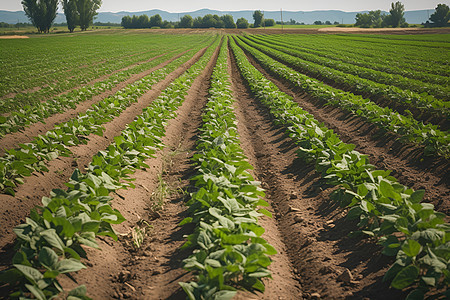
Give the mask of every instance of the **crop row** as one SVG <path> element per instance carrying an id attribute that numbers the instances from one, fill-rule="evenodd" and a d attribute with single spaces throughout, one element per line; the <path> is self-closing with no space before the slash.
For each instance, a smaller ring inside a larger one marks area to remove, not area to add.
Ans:
<path id="1" fill-rule="evenodd" d="M 428 83 L 446 86 L 448 85 L 449 81 L 448 77 L 431 74 L 418 70 L 416 70 L 408 64 L 402 65 L 398 61 L 396 65 L 387 63 L 383 60 L 380 59 L 380 55 L 373 57 L 365 55 L 374 51 L 366 50 L 365 54 L 363 51 L 359 54 L 340 49 L 336 49 L 336 44 L 330 42 L 316 39 L 315 43 L 320 45 L 320 49 L 316 48 L 307 48 L 300 44 L 305 39 L 290 39 L 285 36 L 278 36 L 274 35 L 261 37 L 263 36 L 256 35 L 255 37 L 261 38 L 266 41 L 271 41 L 281 42 L 287 45 L 294 47 L 296 50 L 335 60 L 339 60 L 345 63 L 354 65 L 379 71 L 391 74 L 395 74 Z"/>
<path id="2" fill-rule="evenodd" d="M 335 41 L 342 41 L 345 43 L 354 43 L 357 45 L 361 45 L 367 49 L 376 48 L 384 51 L 386 56 L 392 56 L 396 58 L 401 58 L 405 50 L 408 54 L 407 60 L 413 62 L 420 61 L 425 58 L 428 58 L 428 62 L 422 61 L 421 63 L 425 65 L 429 63 L 442 63 L 447 64 L 446 58 L 439 51 L 444 50 L 442 51 L 448 50 L 450 46 L 447 41 L 439 40 L 440 33 L 433 36 L 433 41 L 403 41 L 383 38 L 381 35 L 373 36 L 370 35 L 360 36 L 350 34 L 348 35 L 338 35 L 331 37 Z"/>
<path id="3" fill-rule="evenodd" d="M 241 73 L 255 95 L 270 111 L 276 123 L 285 127 L 289 135 L 298 147 L 298 156 L 307 161 L 315 163 L 316 170 L 322 174 L 328 183 L 341 187 L 332 194 L 332 198 L 349 208 L 348 219 L 359 219 L 358 225 L 360 232 L 371 238 L 376 238 L 383 247 L 383 254 L 397 256 L 395 261 L 383 279 L 391 281 L 391 286 L 397 289 L 403 289 L 413 285 L 417 288 L 409 294 L 409 299 L 421 299 L 430 288 L 442 288 L 450 284 L 450 274 L 447 269 L 450 263 L 450 224 L 444 222 L 446 215 L 435 211 L 433 205 L 428 203 L 421 203 L 424 194 L 424 190 L 414 191 L 398 183 L 396 179 L 389 175 L 391 171 L 377 170 L 369 162 L 368 157 L 354 150 L 355 146 L 343 143 L 333 131 L 320 124 L 313 116 L 302 109 L 287 95 L 283 93 L 270 81 L 263 76 L 247 59 L 243 51 L 232 41 L 231 45 Z"/>
<path id="4" fill-rule="evenodd" d="M 383 40 L 370 43 L 360 40 L 353 35 L 337 35 L 299 36 L 290 35 L 283 36 L 283 40 L 289 41 L 296 44 L 299 48 L 311 50 L 318 50 L 335 54 L 345 53 L 354 59 L 370 62 L 372 61 L 381 62 L 389 66 L 415 72 L 415 71 L 433 75 L 445 80 L 450 74 L 448 68 L 442 64 L 443 56 L 442 57 L 443 49 L 440 51 L 434 51 L 428 47 L 403 47 L 395 45 L 385 44 Z M 440 35 L 433 35 L 437 38 Z"/>
<path id="5" fill-rule="evenodd" d="M 317 78 L 322 78 L 340 85 L 349 90 L 362 95 L 368 95 L 374 98 L 382 97 L 391 101 L 395 104 L 403 104 L 413 110 L 418 109 L 423 113 L 429 113 L 436 114 L 442 118 L 446 118 L 450 116 L 450 107 L 449 102 L 445 102 L 427 94 L 420 94 L 407 90 L 403 90 L 395 86 L 379 83 L 324 66 L 325 63 L 320 64 L 306 61 L 302 59 L 291 55 L 292 54 L 298 55 L 296 51 L 287 50 L 283 47 L 275 46 L 271 44 L 262 42 L 254 43 L 245 37 L 244 41 L 251 46 L 275 58 L 280 61 L 289 65 L 298 70 L 309 74 Z M 276 50 L 281 48 L 282 51 Z"/>
<path id="6" fill-rule="evenodd" d="M 59 275 L 78 271 L 86 267 L 80 259 L 87 256 L 81 245 L 97 248 L 96 236 L 110 236 L 117 241 L 117 237 L 111 225 L 124 222 L 123 216 L 110 206 L 111 198 L 108 193 L 120 188 L 134 187 L 130 176 L 135 169 L 148 167 L 144 162 L 163 146 L 162 138 L 165 134 L 165 123 L 176 116 L 176 111 L 182 103 L 194 79 L 203 71 L 218 43 L 218 39 L 207 51 L 198 62 L 182 75 L 171 83 L 167 89 L 134 121 L 123 131 L 107 149 L 95 155 L 85 174 L 75 170 L 68 184 L 68 190 L 54 190 L 50 198 L 43 197 L 43 205 L 32 211 L 25 224 L 17 226 L 14 230 L 18 237 L 17 252 L 13 259 L 13 266 L 0 274 L 0 282 L 9 283 L 12 291 L 11 297 L 28 297 L 32 295 L 38 299 L 51 299 L 58 295 L 72 299 L 88 299 L 85 286 L 80 286 L 69 292 L 65 292 L 57 280 Z"/>
<path id="7" fill-rule="evenodd" d="M 400 75 L 386 73 L 381 71 L 373 70 L 370 66 L 362 67 L 346 63 L 336 58 L 331 59 L 322 57 L 315 54 L 307 53 L 298 50 L 298 47 L 289 44 L 281 41 L 277 41 L 270 39 L 265 41 L 265 39 L 257 39 L 252 36 L 246 36 L 256 42 L 281 51 L 288 54 L 316 64 L 328 67 L 335 70 L 342 71 L 343 73 L 355 75 L 361 78 L 367 79 L 370 81 L 383 84 L 389 86 L 395 86 L 401 89 L 423 94 L 415 96 L 420 99 L 424 97 L 425 103 L 443 100 L 448 101 L 450 98 L 450 90 L 445 84 L 445 86 L 428 83 L 418 80 L 411 79 Z M 428 97 L 428 95 L 432 95 L 434 97 Z"/>
<path id="8" fill-rule="evenodd" d="M 190 247 L 195 249 L 192 255 L 184 261 L 184 268 L 197 273 L 197 281 L 186 283 L 180 283 L 190 299 L 231 299 L 236 293 L 237 287 L 253 290 L 265 291 L 262 278 L 271 276 L 267 268 L 271 261 L 267 255 L 275 254 L 276 250 L 260 237 L 265 230 L 256 223 L 261 212 L 270 216 L 266 210 L 257 211 L 257 207 L 269 205 L 259 197 L 265 196 L 259 185 L 248 172 L 252 167 L 247 161 L 240 146 L 233 109 L 233 100 L 227 68 L 227 42 L 224 42 L 211 78 L 210 96 L 203 117 L 204 124 L 201 129 L 201 134 L 193 160 L 197 163 L 198 173 L 192 179 L 198 189 L 187 202 L 189 215 L 181 224 L 194 223 L 196 228 L 183 247 Z"/>
<path id="9" fill-rule="evenodd" d="M 176 45 L 174 40 L 163 36 L 155 36 L 154 40 L 160 43 L 147 44 L 141 37 L 140 43 L 125 44 L 125 40 L 121 42 L 109 40 L 102 45 L 97 41 L 92 42 L 90 37 L 54 37 L 59 43 L 45 39 L 46 43 L 43 49 L 39 48 L 41 41 L 33 41 L 34 48 L 21 47 L 12 51 L 15 55 L 9 56 L 7 52 L 9 48 L 9 43 L 0 48 L 1 53 L 6 54 L 0 59 L 4 67 L 0 72 L 5 74 L 1 78 L 0 96 L 6 95 L 10 92 L 19 92 L 36 87 L 44 87 L 43 91 L 50 93 L 61 92 L 75 84 L 85 83 L 101 75 L 106 74 L 134 63 L 146 60 L 159 53 L 169 51 Z M 181 45 L 186 45 L 190 42 L 199 42 L 200 38 L 179 37 L 184 41 Z M 18 96 L 27 98 L 34 97 L 34 95 L 47 96 L 39 92 Z M 80 44 L 80 40 L 90 39 L 90 44 Z M 127 37 L 123 40 L 137 39 L 135 37 Z M 19 42 L 10 43 L 15 46 Z M 20 42 L 22 44 L 29 44 L 26 42 Z M 32 58 L 38 58 L 37 62 Z M 17 57 L 23 58 L 19 61 Z"/>
<path id="10" fill-rule="evenodd" d="M 122 54 L 122 57 L 117 58 L 117 53 L 112 56 L 111 53 L 99 51 L 98 59 L 103 61 L 98 61 L 94 63 L 87 61 L 83 61 L 83 57 L 78 53 L 77 59 L 70 68 L 62 74 L 56 70 L 44 76 L 40 80 L 39 72 L 44 72 L 45 68 L 42 69 L 30 70 L 25 69 L 21 71 L 14 69 L 9 73 L 6 73 L 2 79 L 6 84 L 16 84 L 19 82 L 26 84 L 25 89 L 33 89 L 35 86 L 42 87 L 35 91 L 23 92 L 18 93 L 14 97 L 1 100 L 1 106 L 0 113 L 18 109 L 26 105 L 31 105 L 39 103 L 44 99 L 58 94 L 82 84 L 86 84 L 100 76 L 108 74 L 136 63 L 145 61 L 163 52 L 167 52 L 171 51 L 175 48 L 182 48 L 186 49 L 189 45 L 201 42 L 205 43 L 206 37 L 198 38 L 194 41 L 190 38 L 181 37 L 186 42 L 170 39 L 166 39 L 163 43 L 151 45 L 151 50 L 142 52 L 142 48 L 137 55 L 126 53 Z M 59 64 L 58 67 L 65 64 L 65 60 L 56 60 Z M 122 53 L 124 50 L 116 49 L 116 51 Z M 17 73 L 13 77 L 11 73 Z M 26 83 L 31 80 L 32 82 Z"/>
<path id="11" fill-rule="evenodd" d="M 401 139 L 424 146 L 424 155 L 433 155 L 437 154 L 446 157 L 450 157 L 450 137 L 447 132 L 438 130 L 438 126 L 430 124 L 425 125 L 410 116 L 405 116 L 395 112 L 387 107 L 382 108 L 369 100 L 359 96 L 329 86 L 319 81 L 297 72 L 291 69 L 254 48 L 240 41 L 239 45 L 254 56 L 257 61 L 265 68 L 281 77 L 302 90 L 314 97 L 353 113 L 376 125 L 381 128 L 403 137 Z M 271 55 L 278 55 L 274 49 Z"/>
<path id="12" fill-rule="evenodd" d="M 126 80 L 133 74 L 139 73 L 149 68 L 151 68 L 167 60 L 170 55 L 166 54 L 153 60 L 148 63 L 142 64 L 131 69 L 114 74 L 107 79 L 72 91 L 66 94 L 56 97 L 45 102 L 39 102 L 33 105 L 27 105 L 15 111 L 13 111 L 7 116 L 0 117 L 0 137 L 10 133 L 16 132 L 32 124 L 42 121 L 55 114 L 64 112 L 67 109 L 73 109 L 78 104 L 104 92 L 111 89 L 118 84 Z"/>
<path id="13" fill-rule="evenodd" d="M 95 104 L 85 112 L 66 122 L 56 125 L 54 129 L 47 132 L 44 136 L 40 135 L 34 138 L 33 142 L 20 145 L 20 148 L 7 150 L 4 156 L 0 158 L 0 191 L 9 194 L 14 195 L 14 188 L 19 184 L 23 184 L 23 177 L 31 175 L 33 171 L 45 172 L 49 171 L 45 165 L 45 161 L 50 161 L 59 156 L 69 156 L 71 152 L 68 147 L 87 143 L 87 136 L 90 134 L 102 135 L 105 129 L 102 125 L 112 120 L 133 103 L 137 102 L 140 97 L 156 83 L 163 79 L 171 72 L 177 68 L 191 57 L 193 53 L 189 52 L 172 62 L 165 67 L 158 70 L 118 91 L 115 95 L 108 97 Z"/>

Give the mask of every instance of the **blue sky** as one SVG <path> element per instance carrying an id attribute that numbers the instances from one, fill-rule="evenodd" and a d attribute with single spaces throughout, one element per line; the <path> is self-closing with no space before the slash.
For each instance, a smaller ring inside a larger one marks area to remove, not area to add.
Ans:
<path id="1" fill-rule="evenodd" d="M 210 1 L 206 0 L 167 0 L 163 1 L 145 0 L 103 0 L 103 4 L 100 11 L 108 11 L 112 12 L 125 11 L 141 11 L 155 9 L 159 9 L 171 12 L 181 12 L 192 11 L 204 8 L 226 11 L 249 10 L 256 10 L 256 9 L 272 11 L 280 9 L 294 11 L 329 10 L 356 11 L 381 9 L 388 12 L 392 0 L 324 0 L 300 0 L 294 1 L 290 0 L 251 0 L 249 1 L 235 0 Z M 449 5 L 449 1 L 421 0 L 402 0 L 406 10 L 434 9 L 438 3 L 444 3 Z M 21 0 L 0 0 L 0 10 L 8 10 L 13 11 L 22 10 Z"/>

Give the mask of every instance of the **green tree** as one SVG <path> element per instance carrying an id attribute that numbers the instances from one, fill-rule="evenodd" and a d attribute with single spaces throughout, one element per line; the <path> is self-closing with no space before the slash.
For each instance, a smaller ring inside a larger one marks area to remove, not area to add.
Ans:
<path id="1" fill-rule="evenodd" d="M 227 14 L 227 15 L 222 16 L 221 19 L 223 23 L 225 28 L 236 28 L 236 25 L 232 16 Z"/>
<path id="2" fill-rule="evenodd" d="M 445 4 L 438 4 L 436 8 L 435 7 L 435 11 L 429 18 L 431 22 L 433 22 L 435 26 L 437 26 L 441 27 L 446 26 L 450 19 L 450 15 L 449 8 L 450 7 Z"/>
<path id="3" fill-rule="evenodd" d="M 390 14 L 385 17 L 384 20 L 384 25 L 389 25 L 395 28 L 401 26 L 406 23 L 405 22 L 404 15 L 404 10 L 405 12 L 404 5 L 399 1 L 395 3 L 391 3 L 391 5 Z"/>
<path id="4" fill-rule="evenodd" d="M 254 26 L 255 28 L 259 27 L 263 25 L 263 14 L 260 10 L 256 10 L 255 12 L 254 10 L 253 16 L 254 22 Z"/>
<path id="5" fill-rule="evenodd" d="M 162 17 L 158 14 L 151 16 L 150 19 L 150 26 L 148 27 L 162 27 L 163 22 Z"/>
<path id="6" fill-rule="evenodd" d="M 189 15 L 184 15 L 181 19 L 179 25 L 180 28 L 192 28 L 193 26 L 193 18 Z"/>
<path id="7" fill-rule="evenodd" d="M 248 23 L 247 19 L 243 18 L 239 18 L 236 22 L 236 24 L 237 28 L 244 29 L 248 28 L 249 27 L 249 23 Z"/>
<path id="8" fill-rule="evenodd" d="M 363 28 L 367 28 L 371 27 L 372 23 L 372 21 L 370 15 L 367 13 L 357 13 L 356 16 L 356 21 L 355 26 L 358 26 Z"/>
<path id="9" fill-rule="evenodd" d="M 93 19 L 96 14 L 97 16 L 97 11 L 100 7 L 103 1 L 99 0 L 77 0 L 77 10 L 78 8 L 80 27 L 82 31 L 84 31 L 93 23 Z"/>
<path id="10" fill-rule="evenodd" d="M 216 20 L 212 14 L 208 14 L 203 17 L 202 24 L 201 28 L 209 28 L 216 27 L 217 20 Z"/>
<path id="11" fill-rule="evenodd" d="M 150 28 L 151 26 L 151 24 L 148 16 L 144 14 L 137 17 L 137 21 L 136 28 Z"/>
<path id="12" fill-rule="evenodd" d="M 76 0 L 63 0 L 62 5 L 63 3 L 63 8 L 66 19 L 67 25 L 70 32 L 73 32 L 76 27 L 79 23 L 79 15 L 77 9 Z"/>
<path id="13" fill-rule="evenodd" d="M 264 24 L 266 27 L 270 27 L 275 26 L 275 20 L 273 19 L 266 19 L 264 20 Z"/>
<path id="14" fill-rule="evenodd" d="M 52 25 L 56 15 L 58 0 L 24 0 L 20 3 L 22 3 L 25 13 L 32 23 L 37 29 L 39 33 L 48 33 Z"/>
<path id="15" fill-rule="evenodd" d="M 381 14 L 381 10 L 377 10 L 375 11 L 370 11 L 367 13 L 358 13 L 356 16 L 356 21 L 355 26 L 359 26 L 363 28 L 367 28 L 371 27 L 378 28 L 382 27 L 382 23 L 385 16 Z"/>
<path id="16" fill-rule="evenodd" d="M 202 28 L 203 26 L 203 18 L 199 16 L 197 17 L 193 20 L 193 28 Z"/>
<path id="17" fill-rule="evenodd" d="M 125 16 L 122 18 L 121 25 L 122 26 L 126 29 L 131 28 L 132 26 L 132 18 L 129 16 Z"/>

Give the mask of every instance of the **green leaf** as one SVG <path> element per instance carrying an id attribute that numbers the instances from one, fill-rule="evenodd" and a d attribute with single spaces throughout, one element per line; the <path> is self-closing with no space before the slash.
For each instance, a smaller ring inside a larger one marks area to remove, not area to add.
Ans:
<path id="1" fill-rule="evenodd" d="M 19 264 L 14 264 L 13 266 L 15 267 L 27 277 L 33 284 L 37 284 L 38 281 L 42 279 L 43 279 L 43 274 L 36 269 L 28 266 L 26 266 Z"/>
<path id="2" fill-rule="evenodd" d="M 413 283 L 414 283 L 417 278 L 419 274 L 419 268 L 413 265 L 409 265 L 401 270 L 395 277 L 392 282 L 391 285 L 393 287 L 400 290 L 407 287 Z"/>
<path id="3" fill-rule="evenodd" d="M 401 200 L 401 198 L 400 194 L 396 192 L 393 186 L 388 182 L 384 180 L 381 180 L 379 190 L 380 188 L 380 192 L 383 196 L 391 198 L 397 200 Z"/>
<path id="4" fill-rule="evenodd" d="M 42 290 L 37 287 L 33 285 L 27 284 L 25 284 L 25 285 L 30 292 L 39 300 L 45 300 L 47 299 L 44 294 Z"/>
<path id="5" fill-rule="evenodd" d="M 410 197 L 410 201 L 413 203 L 420 203 L 422 200 L 424 196 L 425 192 L 425 190 L 418 190 L 414 192 L 413 192 Z"/>
<path id="6" fill-rule="evenodd" d="M 191 223 L 193 220 L 193 218 L 191 217 L 187 217 L 181 221 L 179 225 L 179 226 L 183 226 L 183 225 Z"/>
<path id="7" fill-rule="evenodd" d="M 75 259 L 69 258 L 71 259 L 64 259 L 58 262 L 55 268 L 57 270 L 61 273 L 65 273 L 74 272 L 78 271 L 84 268 L 86 268 L 86 266 L 84 265 L 79 261 Z"/>
<path id="8" fill-rule="evenodd" d="M 63 249 L 65 246 L 63 242 L 56 232 L 55 229 L 48 229 L 41 232 L 40 235 L 44 237 L 44 238 L 51 246 L 61 250 L 61 252 L 65 251 Z"/>
<path id="9" fill-rule="evenodd" d="M 80 285 L 69 292 L 68 295 L 71 296 L 82 297 L 86 295 L 87 291 L 87 289 L 85 285 Z"/>
<path id="10" fill-rule="evenodd" d="M 8 195 L 15 196 L 15 192 L 13 188 L 9 187 L 7 187 L 4 191 L 4 193 Z"/>
<path id="11" fill-rule="evenodd" d="M 269 217 L 270 218 L 272 218 L 272 213 L 265 209 L 259 209 L 258 212 Z"/>
<path id="12" fill-rule="evenodd" d="M 405 253 L 407 255 L 410 257 L 414 257 L 418 255 L 420 252 L 422 248 L 419 242 L 418 242 L 414 240 L 408 240 L 404 242 L 402 246 L 402 249 Z"/>
<path id="13" fill-rule="evenodd" d="M 414 290 L 408 294 L 405 300 L 423 300 L 425 295 L 424 291 L 416 289 L 417 290 Z"/>
<path id="14" fill-rule="evenodd" d="M 43 247 L 40 252 L 38 258 L 40 263 L 49 269 L 54 269 L 55 266 L 58 261 L 58 256 L 52 249 L 47 247 Z"/>
<path id="15" fill-rule="evenodd" d="M 236 291 L 222 290 L 223 291 L 216 292 L 213 299 L 216 300 L 229 300 L 233 298 L 236 294 L 237 293 Z"/>

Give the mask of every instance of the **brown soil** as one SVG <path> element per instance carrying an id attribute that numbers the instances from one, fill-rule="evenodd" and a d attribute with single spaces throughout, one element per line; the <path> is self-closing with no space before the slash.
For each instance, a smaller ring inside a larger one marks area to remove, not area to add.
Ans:
<path id="1" fill-rule="evenodd" d="M 2 35 L 4 36 L 0 36 L 0 39 L 25 39 L 29 38 L 28 36 L 12 35 Z"/>
<path id="2" fill-rule="evenodd" d="M 268 199 L 273 207 L 275 220 L 285 244 L 287 253 L 301 284 L 303 297 L 307 299 L 339 299 L 350 298 L 361 299 L 365 297 L 372 299 L 397 299 L 405 297 L 401 293 L 389 289 L 387 284 L 382 283 L 382 278 L 392 260 L 381 255 L 379 247 L 370 241 L 348 237 L 349 232 L 356 229 L 356 224 L 345 220 L 346 211 L 330 201 L 329 196 L 334 189 L 324 183 L 319 174 L 315 172 L 313 165 L 306 164 L 296 157 L 296 148 L 292 141 L 284 133 L 284 129 L 273 125 L 270 115 L 250 93 L 234 64 L 233 65 L 233 86 L 240 117 L 239 122 L 243 122 L 248 132 L 243 140 L 250 144 L 248 148 L 250 162 L 256 167 L 255 172 L 266 190 Z M 338 278 L 348 270 L 353 278 L 342 281 Z"/>
<path id="3" fill-rule="evenodd" d="M 450 164 L 448 160 L 438 157 L 423 157 L 423 148 L 415 145 L 399 142 L 400 137 L 393 134 L 384 132 L 377 127 L 350 113 L 336 107 L 328 106 L 324 102 L 316 100 L 292 86 L 286 81 L 264 70 L 252 57 L 248 55 L 250 62 L 269 79 L 276 84 L 279 89 L 292 97 L 304 109 L 313 115 L 319 121 L 339 134 L 344 142 L 356 145 L 356 150 L 369 156 L 371 162 L 379 169 L 392 170 L 392 174 L 401 183 L 416 190 L 421 189 L 426 189 L 425 201 L 434 204 L 437 210 L 450 216 Z"/>
<path id="4" fill-rule="evenodd" d="M 404 115 L 408 115 L 404 110 L 409 110 L 415 119 L 420 122 L 421 121 L 426 124 L 430 123 L 431 124 L 438 125 L 440 130 L 448 130 L 450 127 L 450 122 L 446 115 L 421 108 L 417 108 L 413 105 L 394 100 L 386 96 L 377 96 L 367 93 L 361 93 L 356 90 L 354 86 L 338 83 L 325 76 L 318 75 L 312 72 L 306 72 L 296 66 L 282 62 L 284 64 L 290 68 L 306 75 L 312 78 L 314 78 L 334 88 L 354 93 L 354 94 L 363 96 L 365 98 L 369 99 L 381 107 L 387 107 Z M 276 60 L 278 59 L 274 56 L 270 54 L 268 55 Z"/>
<path id="5" fill-rule="evenodd" d="M 81 84 L 78 86 L 65 91 L 55 95 L 52 97 L 57 97 L 68 93 L 73 90 L 89 85 L 92 85 L 98 82 L 105 80 L 111 76 L 119 72 L 128 70 L 138 65 L 149 62 L 162 56 L 167 53 L 164 53 L 146 60 L 131 64 L 123 68 L 119 69 L 107 74 L 101 76 L 87 83 Z M 18 94 L 23 93 L 29 93 L 36 92 L 48 86 L 48 83 L 46 85 L 35 87 L 19 92 L 14 92 L 1 96 L 0 100 L 14 97 Z M 101 61 L 93 64 L 94 65 L 100 64 L 106 61 Z M 44 102 L 49 99 L 43 98 L 40 102 Z M 82 68 L 88 67 L 88 65 L 80 66 Z M 127 55 L 126 57 L 130 57 L 135 55 Z M 70 70 L 66 70 L 65 73 L 72 71 Z M 141 52 L 144 53 L 146 52 Z M 53 82 L 56 83 L 58 82 Z"/>
<path id="6" fill-rule="evenodd" d="M 88 136 L 88 144 L 69 148 L 74 154 L 70 157 L 61 157 L 48 163 L 49 172 L 43 174 L 35 173 L 30 177 L 25 178 L 25 183 L 18 187 L 15 198 L 5 194 L 0 195 L 0 200 L 3 209 L 0 212 L 0 256 L 4 256 L 15 237 L 12 230 L 15 226 L 24 221 L 30 210 L 40 203 L 41 197 L 49 195 L 50 191 L 55 188 L 65 188 L 64 183 L 67 182 L 75 168 L 84 169 L 98 151 L 105 149 L 114 139 L 125 128 L 127 124 L 132 122 L 136 116 L 142 113 L 143 108 L 147 107 L 174 79 L 180 75 L 199 59 L 206 49 L 206 47 L 194 55 L 190 60 L 168 75 L 165 79 L 154 85 L 152 89 L 139 98 L 137 103 L 133 104 L 124 111 L 121 115 L 110 122 L 104 125 L 105 129 L 103 136 L 92 135 Z M 3 258 L 0 258 L 0 263 L 4 263 Z"/>
<path id="7" fill-rule="evenodd" d="M 0 155 L 4 154 L 6 150 L 16 147 L 20 144 L 29 142 L 33 140 L 33 138 L 40 134 L 44 134 L 48 131 L 54 128 L 55 125 L 65 122 L 75 117 L 79 114 L 84 112 L 94 104 L 99 102 L 104 99 L 115 94 L 117 91 L 134 82 L 165 66 L 188 51 L 185 51 L 160 64 L 157 66 L 140 73 L 132 75 L 130 78 L 118 84 L 113 88 L 93 97 L 89 100 L 79 103 L 75 109 L 70 109 L 60 114 L 53 115 L 41 122 L 35 123 L 21 131 L 9 134 L 0 139 Z M 161 56 L 161 55 L 150 59 L 152 60 Z M 132 67 L 130 66 L 126 68 Z"/>
<path id="8" fill-rule="evenodd" d="M 128 220 L 115 228 L 122 234 L 118 243 L 114 244 L 101 240 L 102 251 L 89 251 L 89 270 L 83 271 L 75 275 L 78 283 L 87 285 L 90 296 L 96 299 L 114 298 L 119 299 L 129 298 L 134 299 L 183 299 L 185 295 L 177 282 L 193 280 L 193 275 L 181 268 L 183 259 L 189 255 L 189 250 L 185 251 L 179 249 L 185 241 L 184 236 L 192 231 L 191 226 L 178 227 L 179 222 L 186 216 L 182 190 L 189 192 L 193 190 L 189 180 L 196 172 L 190 160 L 195 152 L 195 144 L 202 122 L 201 116 L 208 97 L 209 80 L 217 57 L 217 52 L 205 71 L 195 80 L 183 104 L 177 112 L 177 117 L 168 123 L 163 141 L 166 147 L 153 158 L 145 162 L 152 168 L 145 170 L 139 170 L 134 174 L 136 189 L 120 191 L 113 201 L 113 205 L 123 213 Z M 299 299 L 301 293 L 298 289 L 298 284 L 292 274 L 292 270 L 277 228 L 273 219 L 265 219 L 260 222 L 266 229 L 265 238 L 277 248 L 279 254 L 273 257 L 274 261 L 271 268 L 275 280 L 267 280 L 266 293 L 256 295 L 240 292 L 235 299 Z M 133 244 L 129 234 L 139 224 L 149 224 L 151 229 L 142 246 L 137 249 Z M 159 181 L 158 176 L 162 177 L 163 182 L 168 186 L 169 192 L 164 198 L 162 205 L 155 204 L 155 192 L 158 188 Z M 70 282 L 65 280 L 64 285 L 75 286 Z"/>
<path id="9" fill-rule="evenodd" d="M 344 33 L 367 34 L 395 34 L 399 35 L 412 34 L 446 34 L 450 33 L 450 28 L 382 28 L 378 29 L 370 28 L 369 29 L 363 28 L 345 28 L 337 27 L 315 28 L 276 28 L 270 28 L 259 28 L 237 29 L 228 29 L 223 31 L 229 34 L 241 34 L 245 33 L 250 34 L 340 34 Z"/>

